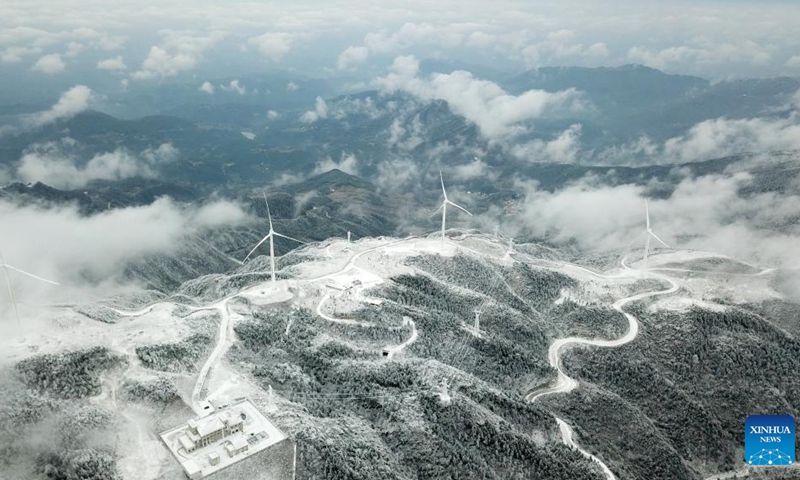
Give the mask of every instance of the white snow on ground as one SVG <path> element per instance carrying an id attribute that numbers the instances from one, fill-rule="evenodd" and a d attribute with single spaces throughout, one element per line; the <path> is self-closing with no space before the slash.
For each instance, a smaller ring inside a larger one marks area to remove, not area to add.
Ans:
<path id="1" fill-rule="evenodd" d="M 703 309 L 718 312 L 726 311 L 726 306 L 720 304 L 706 301 L 699 299 L 683 297 L 667 297 L 657 300 L 648 307 L 648 312 L 655 312 L 659 310 L 685 311 L 689 310 L 693 307 L 698 307 Z"/>
<path id="2" fill-rule="evenodd" d="M 415 323 L 411 318 L 406 316 L 407 317 L 403 317 L 403 325 L 411 326 L 412 332 L 409 338 L 404 342 L 398 345 L 394 346 L 389 346 L 385 348 L 386 353 L 388 358 L 392 358 L 396 355 L 400 353 L 406 348 L 412 344 L 417 340 L 418 336 L 418 331 Z"/>
<path id="3" fill-rule="evenodd" d="M 611 305 L 628 319 L 629 331 L 619 339 L 601 340 L 572 337 L 554 340 L 547 357 L 559 373 L 555 384 L 528 396 L 532 402 L 544 395 L 573 390 L 580 384 L 560 370 L 560 353 L 572 343 L 613 348 L 633 340 L 638 332 L 638 321 L 622 309 L 626 304 L 642 299 L 652 299 L 649 309 L 684 310 L 694 305 L 712 309 L 724 308 L 712 302 L 716 298 L 756 301 L 779 296 L 769 286 L 769 271 L 754 275 L 702 276 L 687 272 L 655 271 L 659 265 L 712 257 L 708 252 L 663 252 L 651 256 L 646 266 L 639 261 L 607 272 L 596 272 L 577 265 L 541 260 L 522 253 L 508 254 L 507 247 L 488 236 L 467 234 L 455 239 L 447 239 L 443 245 L 440 237 L 364 238 L 352 243 L 337 239 L 303 247 L 313 259 L 292 267 L 295 278 L 251 285 L 235 294 L 198 308 L 189 308 L 197 312 L 219 312 L 220 319 L 214 344 L 197 374 L 172 374 L 186 402 L 198 410 L 206 399 L 222 403 L 241 396 L 255 397 L 267 395 L 248 376 L 231 368 L 225 361 L 225 353 L 237 341 L 233 329 L 236 324 L 249 318 L 250 309 L 277 304 L 291 304 L 309 308 L 325 320 L 361 328 L 370 324 L 347 318 L 348 314 L 366 302 L 377 302 L 364 292 L 394 276 L 415 272 L 403 262 L 410 256 L 429 254 L 452 256 L 458 253 L 506 262 L 517 261 L 566 274 L 578 281 L 579 286 L 561 292 L 560 301 L 596 302 Z M 174 303 L 160 302 L 132 311 L 116 311 L 122 316 L 116 324 L 107 324 L 92 320 L 66 307 L 50 308 L 31 317 L 16 336 L 0 336 L 0 366 L 16 362 L 32 355 L 74 350 L 101 345 L 128 356 L 130 365 L 125 372 L 104 379 L 103 394 L 93 400 L 111 408 L 120 410 L 135 428 L 128 433 L 130 444 L 142 445 L 136 452 L 121 452 L 120 466 L 126 478 L 150 479 L 164 462 L 153 433 L 130 406 L 117 399 L 115 394 L 122 379 L 148 374 L 133 352 L 137 346 L 176 342 L 190 334 L 187 319 L 172 315 Z M 403 325 L 412 327 L 410 336 L 399 345 L 374 346 L 377 359 L 382 348 L 388 348 L 390 357 L 400 354 L 426 332 L 417 330 L 414 319 L 406 317 Z M 571 427 L 564 420 L 557 418 L 563 441 L 598 463 L 609 479 L 615 477 L 602 462 L 575 444 Z M 656 280 L 670 288 L 655 286 L 647 292 L 632 294 L 634 289 L 641 291 L 642 280 Z M 292 334 L 288 324 L 285 334 Z"/>
<path id="4" fill-rule="evenodd" d="M 573 435 L 574 433 L 572 427 L 556 416 L 556 420 L 562 436 L 562 443 L 571 448 L 576 449 L 583 455 L 598 464 L 608 480 L 616 480 L 617 478 L 609 468 L 598 458 L 576 445 L 573 439 Z"/>

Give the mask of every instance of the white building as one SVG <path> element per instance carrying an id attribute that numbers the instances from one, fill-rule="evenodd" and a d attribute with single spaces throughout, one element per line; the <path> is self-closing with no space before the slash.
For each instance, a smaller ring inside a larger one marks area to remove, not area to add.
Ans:
<path id="1" fill-rule="evenodd" d="M 198 419 L 190 419 L 187 424 L 188 428 L 185 434 L 179 437 L 178 440 L 187 452 L 192 452 L 196 450 L 212 444 L 222 439 L 241 432 L 244 424 L 243 412 L 239 412 L 238 416 L 235 411 L 226 410 L 218 414 L 212 414 L 206 417 Z"/>
<path id="2" fill-rule="evenodd" d="M 202 479 L 234 465 L 257 454 L 274 473 L 271 478 L 281 478 L 292 479 L 294 475 L 295 445 L 285 434 L 268 420 L 249 400 L 241 398 L 219 409 L 214 409 L 205 417 L 190 419 L 187 423 L 159 434 L 190 480 Z M 245 470 L 254 466 L 241 465 Z M 256 461 L 257 468 L 263 469 Z"/>

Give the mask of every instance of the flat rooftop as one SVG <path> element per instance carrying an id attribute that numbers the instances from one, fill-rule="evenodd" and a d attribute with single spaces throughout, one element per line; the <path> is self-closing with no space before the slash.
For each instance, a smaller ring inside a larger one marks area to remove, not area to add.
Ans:
<path id="1" fill-rule="evenodd" d="M 242 431 L 216 441 L 208 445 L 188 452 L 187 438 L 190 428 L 188 423 L 161 433 L 160 437 L 181 465 L 189 479 L 204 478 L 261 452 L 286 439 L 286 435 L 274 425 L 247 399 L 239 399 L 201 418 L 195 419 L 196 423 L 209 423 L 228 415 L 244 416 Z M 231 451 L 238 452 L 231 456 Z"/>

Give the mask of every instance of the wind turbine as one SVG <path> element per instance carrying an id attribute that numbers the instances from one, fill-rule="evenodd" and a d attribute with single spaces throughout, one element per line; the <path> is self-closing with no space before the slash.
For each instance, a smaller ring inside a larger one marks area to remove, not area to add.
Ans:
<path id="1" fill-rule="evenodd" d="M 276 236 L 291 240 L 299 243 L 304 244 L 305 242 L 286 236 L 274 231 L 270 212 L 266 194 L 264 194 L 264 198 L 267 208 L 269 223 L 269 232 L 247 255 L 243 263 L 254 253 L 256 249 L 269 239 L 270 249 L 271 271 L 271 276 L 272 282 L 276 282 L 274 246 L 274 237 Z"/>
<path id="2" fill-rule="evenodd" d="M 658 241 L 667 248 L 671 248 L 653 232 L 650 225 L 649 210 L 649 204 L 647 199 L 645 199 L 646 219 L 646 230 L 637 236 L 629 246 L 629 248 L 638 240 L 640 239 L 642 235 L 646 235 L 646 239 L 643 258 L 645 265 L 650 252 L 650 247 L 651 237 Z"/>
<path id="3" fill-rule="evenodd" d="M 446 217 L 447 205 L 449 204 L 463 211 L 472 217 L 472 214 L 464 208 L 448 199 L 443 181 L 443 177 L 440 169 L 440 179 L 444 198 L 442 204 L 431 216 L 435 215 L 440 209 L 442 212 L 442 225 L 441 229 L 442 241 L 442 248 L 444 247 L 445 237 Z"/>
<path id="4" fill-rule="evenodd" d="M 28 272 L 24 271 L 6 263 L 1 250 L 0 251 L 0 267 L 3 271 L 7 286 L 9 297 L 16 320 L 19 325 L 20 319 L 15 295 L 11 281 L 9 271 L 14 271 L 46 283 L 58 286 L 59 284 L 55 282 L 39 277 Z"/>

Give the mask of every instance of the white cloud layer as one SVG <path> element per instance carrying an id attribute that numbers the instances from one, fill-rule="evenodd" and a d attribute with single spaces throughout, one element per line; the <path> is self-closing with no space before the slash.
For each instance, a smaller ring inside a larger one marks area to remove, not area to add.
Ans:
<path id="1" fill-rule="evenodd" d="M 650 199 L 650 215 L 654 231 L 669 244 L 675 246 L 724 253 L 740 259 L 750 259 L 766 265 L 779 264 L 798 265 L 800 255 L 793 246 L 800 231 L 796 226 L 780 233 L 764 225 L 793 225 L 800 206 L 800 197 L 793 195 L 777 195 L 771 192 L 741 197 L 738 192 L 754 180 L 748 173 L 735 173 L 730 175 L 711 175 L 697 178 L 684 176 L 669 199 Z M 525 195 L 519 207 L 520 217 L 515 217 L 503 228 L 518 232 L 521 225 L 557 243 L 578 242 L 581 247 L 591 250 L 621 251 L 644 230 L 644 198 L 648 187 L 631 185 L 610 186 L 590 176 L 556 192 L 540 191 L 535 182 L 520 181 L 517 186 Z M 632 247 L 637 251 L 643 247 L 643 242 Z"/>
<path id="2" fill-rule="evenodd" d="M 117 56 L 115 57 L 102 60 L 97 63 L 97 68 L 102 70 L 117 71 L 128 69 L 123 60 L 122 56 Z"/>
<path id="3" fill-rule="evenodd" d="M 16 178 L 24 183 L 41 182 L 59 189 L 74 189 L 83 187 L 93 180 L 119 180 L 134 177 L 154 178 L 157 166 L 165 162 L 170 162 L 176 159 L 178 155 L 177 149 L 167 142 L 154 149 L 147 149 L 136 156 L 122 149 L 95 155 L 85 163 L 78 157 L 63 151 L 58 144 L 50 143 L 42 145 L 35 145 L 25 151 L 16 166 Z"/>
<path id="4" fill-rule="evenodd" d="M 328 108 L 327 104 L 324 99 L 318 96 L 315 101 L 315 110 L 310 110 L 301 115 L 300 120 L 304 123 L 313 123 L 321 119 L 327 118 L 328 114 Z"/>
<path id="5" fill-rule="evenodd" d="M 50 54 L 40 57 L 37 61 L 31 68 L 31 70 L 51 75 L 65 71 L 66 65 L 59 54 Z"/>
<path id="6" fill-rule="evenodd" d="M 355 155 L 345 155 L 343 154 L 341 159 L 337 162 L 330 158 L 323 159 L 317 162 L 311 176 L 324 173 L 334 169 L 338 169 L 346 173 L 358 176 L 358 161 Z"/>
<path id="7" fill-rule="evenodd" d="M 265 58 L 272 61 L 279 61 L 291 50 L 293 38 L 291 34 L 287 32 L 268 32 L 261 35 L 252 37 L 248 39 L 248 45 L 253 47 Z"/>
<path id="8" fill-rule="evenodd" d="M 200 91 L 209 94 L 213 94 L 215 90 L 215 88 L 209 81 L 205 81 L 199 88 L 198 86 L 198 91 Z"/>
<path id="9" fill-rule="evenodd" d="M 177 75 L 182 72 L 194 69 L 204 58 L 204 53 L 226 37 L 227 33 L 220 31 L 213 31 L 204 36 L 196 36 L 189 32 L 181 32 L 169 30 L 160 32 L 162 39 L 161 44 L 152 46 L 140 69 L 131 75 L 137 79 L 148 79 L 169 77 Z"/>
<path id="10" fill-rule="evenodd" d="M 8 134 L 15 134 L 44 126 L 59 120 L 70 118 L 77 114 L 86 110 L 93 99 L 93 91 L 84 85 L 77 85 L 61 95 L 57 103 L 47 110 L 23 116 L 18 125 L 6 125 L 0 128 L 0 136 Z"/>
<path id="11" fill-rule="evenodd" d="M 375 80 L 376 85 L 389 92 L 402 91 L 413 95 L 424 101 L 445 100 L 452 111 L 477 125 L 482 135 L 491 140 L 501 140 L 529 130 L 524 123 L 540 117 L 549 111 L 570 110 L 580 110 L 584 108 L 579 92 L 573 89 L 557 92 L 549 92 L 542 90 L 529 90 L 517 96 L 509 94 L 494 82 L 475 78 L 471 73 L 464 71 L 457 71 L 447 74 L 434 74 L 429 79 L 418 77 L 419 63 L 413 56 L 400 56 L 395 59 L 388 75 Z"/>
<path id="12" fill-rule="evenodd" d="M 203 228 L 243 224 L 250 219 L 239 205 L 225 200 L 215 201 L 200 207 L 182 207 L 167 198 L 160 198 L 150 205 L 117 209 L 89 216 L 82 216 L 74 205 L 46 208 L 34 204 L 22 206 L 0 200 L 0 231 L 4 231 L 2 249 L 10 263 L 61 283 L 57 289 L 48 289 L 48 293 L 56 295 L 65 290 L 73 293 L 68 297 L 74 302 L 74 295 L 85 295 L 85 276 L 98 280 L 117 280 L 127 263 L 147 254 L 168 253 L 179 247 L 184 236 L 199 233 Z M 25 298 L 26 283 L 19 283 L 20 297 Z"/>
<path id="13" fill-rule="evenodd" d="M 237 94 L 242 95 L 246 94 L 246 90 L 240 83 L 238 79 L 234 79 L 227 85 L 220 85 L 220 89 L 227 92 L 232 92 Z"/>

